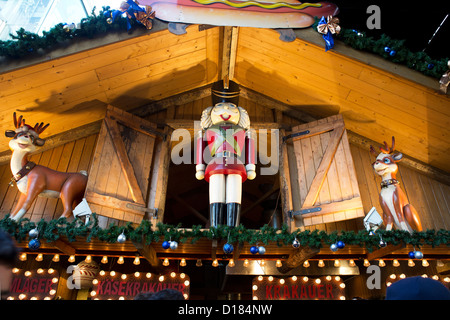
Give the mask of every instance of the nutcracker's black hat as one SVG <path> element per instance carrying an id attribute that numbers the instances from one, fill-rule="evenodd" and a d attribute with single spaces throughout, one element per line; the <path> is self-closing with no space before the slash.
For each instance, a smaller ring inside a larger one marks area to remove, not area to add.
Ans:
<path id="1" fill-rule="evenodd" d="M 212 90 L 212 101 L 213 105 L 214 105 L 220 102 L 230 102 L 238 106 L 240 89 L 238 84 L 232 80 L 228 80 L 228 77 L 224 79 L 213 83 L 211 90 Z"/>

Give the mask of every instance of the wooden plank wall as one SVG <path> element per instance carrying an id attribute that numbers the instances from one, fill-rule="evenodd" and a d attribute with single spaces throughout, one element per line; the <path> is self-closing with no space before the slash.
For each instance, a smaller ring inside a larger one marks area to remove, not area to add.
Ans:
<path id="1" fill-rule="evenodd" d="M 66 172 L 78 172 L 85 169 L 89 173 L 90 164 L 97 140 L 97 135 L 91 135 L 91 136 L 67 143 L 61 146 L 33 155 L 30 160 L 55 170 Z M 19 195 L 17 187 L 9 187 L 8 183 L 11 178 L 11 171 L 8 163 L 0 167 L 0 217 L 2 218 L 13 209 L 18 199 Z M 50 199 L 39 197 L 34 202 L 30 209 L 24 217 L 29 218 L 33 221 L 38 221 L 42 218 L 49 220 L 59 217 L 63 210 L 62 204 L 60 199 Z"/>
<path id="2" fill-rule="evenodd" d="M 413 169 L 403 166 L 400 161 L 397 178 L 400 182 L 400 186 L 405 192 L 410 202 L 417 210 L 421 219 L 423 229 L 450 229 L 450 186 L 435 180 Z M 351 151 L 357 175 L 358 182 L 363 202 L 364 212 L 367 213 L 374 206 L 380 214 L 382 211 L 378 196 L 381 188 L 380 186 L 381 178 L 375 174 L 371 165 L 374 160 L 374 158 L 369 151 L 351 144 Z"/>
<path id="3" fill-rule="evenodd" d="M 450 171 L 450 155 L 448 151 L 448 143 L 450 135 L 450 98 L 428 88 L 340 54 L 333 50 L 325 52 L 324 48 L 299 39 L 288 43 L 279 40 L 279 34 L 273 30 L 253 28 L 240 28 L 235 69 L 235 79 L 241 85 L 282 102 L 296 107 L 318 118 L 322 118 L 339 113 L 344 116 L 347 129 L 381 144 L 385 141 L 390 141 L 393 134 L 396 138 L 398 149 L 408 155 L 446 171 Z"/>
<path id="4" fill-rule="evenodd" d="M 33 125 L 37 122 L 52 123 L 45 132 L 45 136 L 51 136 L 104 118 L 107 103 L 125 110 L 134 108 L 186 91 L 208 84 L 217 79 L 219 52 L 219 27 L 198 32 L 198 28 L 188 28 L 187 33 L 183 35 L 175 35 L 166 30 L 148 34 L 73 54 L 27 67 L 0 74 L 0 128 L 12 128 L 12 111 L 23 112 L 28 123 Z M 0 140 L 0 152 L 8 149 L 7 139 Z"/>
<path id="5" fill-rule="evenodd" d="M 424 229 L 450 229 L 450 186 L 432 179 L 425 175 L 404 166 L 400 162 L 398 178 L 411 203 L 415 206 L 421 217 Z M 86 138 L 80 139 L 50 150 L 34 155 L 31 160 L 61 171 L 70 171 L 89 170 L 98 135 L 93 135 Z M 351 144 L 350 149 L 355 166 L 358 183 L 365 214 L 374 206 L 381 212 L 378 198 L 380 178 L 373 171 L 371 165 L 373 158 L 368 150 L 363 149 Z M 18 198 L 17 188 L 11 188 L 7 185 L 12 175 L 8 164 L 0 166 L 0 218 L 4 217 L 14 206 Z M 48 219 L 57 218 L 63 210 L 60 201 L 42 198 L 38 198 L 33 205 L 26 217 L 31 217 L 31 221 L 37 221 L 43 218 Z M 203 109 L 211 105 L 211 99 L 207 97 L 196 101 L 175 107 L 175 118 L 198 120 Z M 242 98 L 240 105 L 247 109 L 253 122 L 274 122 L 274 115 L 272 110 L 258 106 L 253 102 Z M 336 230 L 359 230 L 363 228 L 362 218 L 317 225 L 307 228 L 325 230 L 329 232 Z M 162 121 L 166 118 L 167 110 L 147 116 L 147 120 Z M 294 126 L 300 124 L 297 120 L 283 116 L 283 123 Z M 107 226 L 111 223 L 118 224 L 117 220 L 106 218 L 102 220 L 102 226 Z"/>

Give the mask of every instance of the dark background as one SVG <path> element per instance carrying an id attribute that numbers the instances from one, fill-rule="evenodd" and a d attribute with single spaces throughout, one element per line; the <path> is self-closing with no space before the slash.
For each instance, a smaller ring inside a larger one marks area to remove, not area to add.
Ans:
<path id="1" fill-rule="evenodd" d="M 394 39 L 401 40 L 406 39 L 405 46 L 414 52 L 421 51 L 426 48 L 425 52 L 433 58 L 439 58 L 450 57 L 449 49 L 450 35 L 450 15 L 446 20 L 429 45 L 427 46 L 428 41 L 448 13 L 450 13 L 450 1 L 441 0 L 435 1 L 430 0 L 426 1 L 384 0 L 329 0 L 340 8 L 340 12 L 337 16 L 340 20 L 340 24 L 343 28 L 354 29 L 365 32 L 367 36 L 372 36 L 377 40 L 383 33 Z M 372 15 L 365 12 L 370 5 L 378 5 L 381 10 L 381 29 L 377 30 L 369 30 L 366 25 L 367 19 Z"/>

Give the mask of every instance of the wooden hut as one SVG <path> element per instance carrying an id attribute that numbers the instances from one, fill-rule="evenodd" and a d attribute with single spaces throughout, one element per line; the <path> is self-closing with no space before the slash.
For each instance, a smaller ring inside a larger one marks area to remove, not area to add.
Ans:
<path id="1" fill-rule="evenodd" d="M 416 267 L 408 267 L 408 252 L 416 250 L 413 245 L 400 242 L 370 249 L 365 244 L 348 244 L 334 253 L 325 241 L 319 248 L 294 247 L 289 243 L 272 239 L 266 243 L 236 242 L 234 253 L 226 255 L 221 249 L 227 238 L 213 239 L 203 236 L 179 243 L 176 251 L 161 247 L 163 240 L 181 239 L 184 231 L 208 230 L 208 183 L 195 179 L 193 139 L 186 141 L 172 134 L 177 130 L 193 133 L 204 109 L 211 105 L 211 84 L 228 76 L 240 85 L 240 105 L 248 111 L 252 128 L 258 132 L 258 142 L 268 139 L 267 149 L 258 152 L 258 169 L 273 166 L 273 172 L 244 183 L 241 222 L 248 231 L 270 225 L 286 236 L 294 232 L 337 235 L 364 230 L 363 219 L 373 206 L 382 213 L 379 201 L 380 179 L 373 171 L 369 145 L 379 146 L 395 135 L 397 150 L 404 154 L 397 177 L 410 202 L 419 212 L 424 230 L 450 230 L 450 212 L 449 97 L 439 93 L 436 80 L 368 53 L 362 53 L 340 43 L 332 50 L 325 53 L 320 35 L 313 30 L 295 30 L 297 40 L 283 43 L 275 30 L 250 28 L 190 26 L 183 35 L 171 34 L 164 22 L 156 21 L 151 31 L 135 30 L 134 34 L 120 33 L 97 39 L 79 41 L 70 46 L 47 53 L 44 57 L 4 64 L 0 76 L 0 125 L 3 130 L 12 129 L 12 112 L 23 114 L 29 122 L 51 123 L 44 135 L 47 144 L 30 157 L 32 161 L 59 171 L 69 172 L 88 171 L 88 181 L 85 196 L 100 228 L 110 230 L 109 239 L 62 234 L 55 240 L 42 238 L 38 251 L 28 250 L 26 238 L 17 243 L 29 257 L 17 267 L 22 270 L 58 269 L 60 280 L 52 297 L 67 299 L 95 299 L 98 291 L 70 289 L 71 274 L 65 268 L 90 256 L 106 272 L 114 271 L 124 274 L 168 275 L 172 272 L 189 276 L 190 299 L 253 298 L 251 282 L 258 274 L 244 271 L 244 264 L 265 261 L 268 269 L 280 263 L 284 266 L 272 272 L 276 278 L 326 276 L 318 263 L 325 263 L 330 275 L 360 275 L 347 281 L 344 297 L 383 298 L 390 275 L 434 275 L 443 281 L 447 277 L 450 252 L 446 242 L 436 246 L 422 242 L 420 248 L 429 265 L 414 259 Z M 10 213 L 18 199 L 18 188 L 8 186 L 10 178 L 8 139 L 0 139 L 0 219 Z M 62 211 L 61 200 L 38 197 L 24 217 L 35 223 L 58 219 Z M 383 260 L 388 266 L 382 269 L 383 287 L 371 291 L 365 286 L 368 275 L 365 259 L 379 266 Z M 157 239 L 131 239 L 130 231 L 151 222 L 153 232 L 160 222 L 170 229 Z M 188 163 L 175 164 L 170 155 L 184 147 Z M 337 260 L 354 271 L 344 274 L 331 266 Z M 250 246 L 265 245 L 265 256 L 250 254 Z M 393 261 L 400 261 L 401 272 L 391 266 Z M 127 240 L 118 242 L 115 238 L 123 232 Z M 232 257 L 236 265 L 235 270 L 226 265 Z M 45 261 L 37 262 L 34 258 L 41 252 Z M 99 262 L 104 256 L 110 261 L 106 264 Z M 118 262 L 119 257 L 126 259 L 124 265 Z M 282 298 L 274 293 L 267 298 Z M 140 257 L 140 265 L 131 263 Z M 57 253 L 60 264 L 53 261 Z M 179 265 L 185 259 L 188 266 Z"/>

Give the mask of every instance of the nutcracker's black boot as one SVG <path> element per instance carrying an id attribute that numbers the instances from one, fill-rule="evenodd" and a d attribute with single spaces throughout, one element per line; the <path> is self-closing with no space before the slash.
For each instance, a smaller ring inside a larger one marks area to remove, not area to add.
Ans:
<path id="1" fill-rule="evenodd" d="M 236 227 L 239 225 L 240 219 L 240 214 L 241 204 L 237 203 L 227 203 L 227 213 L 226 222 L 227 226 L 232 227 Z"/>
<path id="2" fill-rule="evenodd" d="M 210 226 L 213 227 L 224 224 L 225 216 L 225 203 L 211 203 L 210 206 Z"/>

